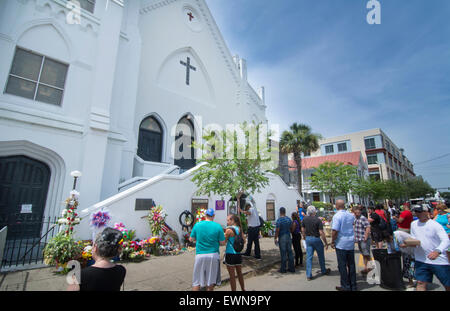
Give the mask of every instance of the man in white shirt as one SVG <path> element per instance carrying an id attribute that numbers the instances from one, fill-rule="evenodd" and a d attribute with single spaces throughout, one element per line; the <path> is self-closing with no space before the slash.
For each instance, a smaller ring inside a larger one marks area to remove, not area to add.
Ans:
<path id="1" fill-rule="evenodd" d="M 427 284 L 432 282 L 434 274 L 443 285 L 447 291 L 450 291 L 450 265 L 447 257 L 446 252 L 450 244 L 449 238 L 442 226 L 434 220 L 429 219 L 429 214 L 430 208 L 426 205 L 417 205 L 413 207 L 413 211 L 419 219 L 411 223 L 411 236 L 415 239 L 420 240 L 421 244 L 414 249 L 415 260 L 416 278 L 418 282 L 417 287 L 417 291 L 426 291 Z"/>
<path id="2" fill-rule="evenodd" d="M 244 210 L 240 209 L 240 212 L 247 215 L 248 231 L 248 239 L 246 252 L 241 255 L 249 257 L 251 253 L 252 244 L 255 243 L 255 258 L 259 260 L 261 259 L 259 239 L 260 222 L 258 213 L 255 207 L 254 207 L 249 203 L 247 203 Z"/>

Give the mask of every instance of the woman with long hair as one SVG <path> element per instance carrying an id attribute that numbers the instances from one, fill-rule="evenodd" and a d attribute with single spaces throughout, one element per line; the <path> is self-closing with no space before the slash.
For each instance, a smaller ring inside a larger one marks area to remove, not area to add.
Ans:
<path id="1" fill-rule="evenodd" d="M 236 252 L 233 246 L 235 239 L 235 237 L 242 234 L 242 229 L 240 220 L 239 216 L 235 215 L 229 215 L 227 218 L 227 226 L 225 233 L 226 248 L 224 260 L 224 263 L 227 267 L 230 277 L 230 285 L 232 291 L 236 291 L 236 272 L 237 274 L 240 285 L 242 291 L 246 291 L 245 290 L 244 280 L 242 272 L 242 257 L 240 253 Z"/>
<path id="2" fill-rule="evenodd" d="M 301 223 L 299 215 L 297 212 L 293 212 L 291 216 L 292 219 L 295 224 L 295 229 L 293 233 L 292 231 L 292 242 L 295 254 L 295 266 L 298 266 L 303 267 L 303 254 L 301 246 Z"/>

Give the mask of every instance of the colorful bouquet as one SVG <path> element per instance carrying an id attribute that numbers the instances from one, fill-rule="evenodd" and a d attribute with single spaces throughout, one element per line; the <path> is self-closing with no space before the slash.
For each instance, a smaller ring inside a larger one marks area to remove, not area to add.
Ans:
<path id="1" fill-rule="evenodd" d="M 90 225 L 95 228 L 98 229 L 100 229 L 107 225 L 108 222 L 110 221 L 111 217 L 108 211 L 98 211 L 97 213 L 93 213 L 91 214 L 91 218 Z"/>
<path id="2" fill-rule="evenodd" d="M 198 208 L 200 209 L 197 209 L 196 216 L 196 222 L 200 222 L 206 220 L 206 209 L 202 208 Z"/>
<path id="3" fill-rule="evenodd" d="M 134 241 L 125 241 L 123 242 L 122 243 L 122 252 L 120 256 L 121 261 L 122 260 L 126 260 L 139 261 L 150 255 L 142 248 L 140 242 Z"/>
<path id="4" fill-rule="evenodd" d="M 153 236 L 159 236 L 161 233 L 162 229 L 165 224 L 165 220 L 167 216 L 166 212 L 163 210 L 162 206 L 156 206 L 151 209 L 149 214 L 147 218 L 150 226 L 151 230 Z"/>
<path id="5" fill-rule="evenodd" d="M 152 237 L 145 240 L 139 242 L 140 247 L 144 250 L 149 254 L 151 253 L 152 254 L 156 256 L 160 255 L 161 238 L 156 236 L 157 237 Z"/>
<path id="6" fill-rule="evenodd" d="M 135 235 L 135 231 L 126 229 L 126 228 L 122 222 L 118 223 L 115 223 L 114 228 L 115 229 L 120 231 L 123 235 L 123 240 L 126 241 L 130 241 L 134 240 Z"/>

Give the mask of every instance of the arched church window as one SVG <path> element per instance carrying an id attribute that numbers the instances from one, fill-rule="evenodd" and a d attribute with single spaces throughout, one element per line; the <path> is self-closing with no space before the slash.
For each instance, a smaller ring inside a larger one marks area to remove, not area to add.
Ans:
<path id="1" fill-rule="evenodd" d="M 189 169 L 194 167 L 196 165 L 195 154 L 192 144 L 194 141 L 194 126 L 192 122 L 188 116 L 184 116 L 178 123 L 176 128 L 175 147 L 175 159 L 174 164 L 179 166 L 181 173 Z"/>
<path id="2" fill-rule="evenodd" d="M 149 117 L 142 121 L 139 130 L 138 151 L 137 155 L 145 161 L 160 162 L 162 161 L 162 139 L 163 133 L 162 128 L 159 122 L 153 117 Z"/>

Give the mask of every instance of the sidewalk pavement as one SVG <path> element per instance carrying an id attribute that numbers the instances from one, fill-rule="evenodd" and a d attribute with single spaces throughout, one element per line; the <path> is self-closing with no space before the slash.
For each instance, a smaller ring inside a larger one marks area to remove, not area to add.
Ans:
<path id="1" fill-rule="evenodd" d="M 148 260 L 138 263 L 121 263 L 127 270 L 124 286 L 125 291 L 187 291 L 191 290 L 192 275 L 195 255 L 195 251 L 191 251 L 175 256 L 163 256 L 159 257 L 153 256 Z M 55 267 L 44 268 L 5 273 L 0 274 L 0 291 L 63 291 L 67 289 L 66 276 L 55 274 Z M 273 238 L 264 238 L 260 240 L 262 260 L 257 260 L 253 258 L 243 258 L 243 272 L 246 276 L 251 275 L 255 275 L 258 271 L 262 271 L 280 262 L 279 248 L 274 245 Z M 225 265 L 222 264 L 221 270 L 222 280 L 225 286 L 229 278 L 228 272 Z M 225 247 L 221 247 L 221 258 L 223 258 Z"/>
<path id="2" fill-rule="evenodd" d="M 279 248 L 275 246 L 273 238 L 264 238 L 260 240 L 262 259 L 259 261 L 253 258 L 243 258 L 243 272 L 245 276 L 245 285 L 247 290 L 274 291 L 335 291 L 335 286 L 339 285 L 340 280 L 335 252 L 331 247 L 325 252 L 326 264 L 332 271 L 330 275 L 318 277 L 312 281 L 306 281 L 305 268 L 296 269 L 296 273 L 282 274 L 278 272 L 280 260 Z M 190 291 L 192 279 L 195 251 L 191 251 L 177 256 L 170 256 L 152 257 L 148 260 L 138 263 L 121 263 L 127 270 L 124 286 L 124 291 Z M 0 274 L 0 291 L 65 291 L 67 287 L 66 277 L 54 273 L 55 267 L 45 268 Z M 355 250 L 355 262 L 357 266 L 357 280 L 359 290 L 367 291 L 384 291 L 379 285 L 369 285 L 359 272 L 362 268 L 359 264 L 360 253 Z M 217 291 L 229 291 L 230 287 L 228 283 L 229 277 L 226 267 L 221 264 L 222 286 L 218 287 Z M 436 291 L 444 290 L 443 286 L 434 277 L 433 284 L 429 285 L 429 290 Z M 313 260 L 313 274 L 318 273 L 319 266 L 317 255 Z M 221 259 L 225 248 L 221 246 Z M 304 249 L 304 266 L 306 254 Z M 236 288 L 240 290 L 239 283 Z"/>

